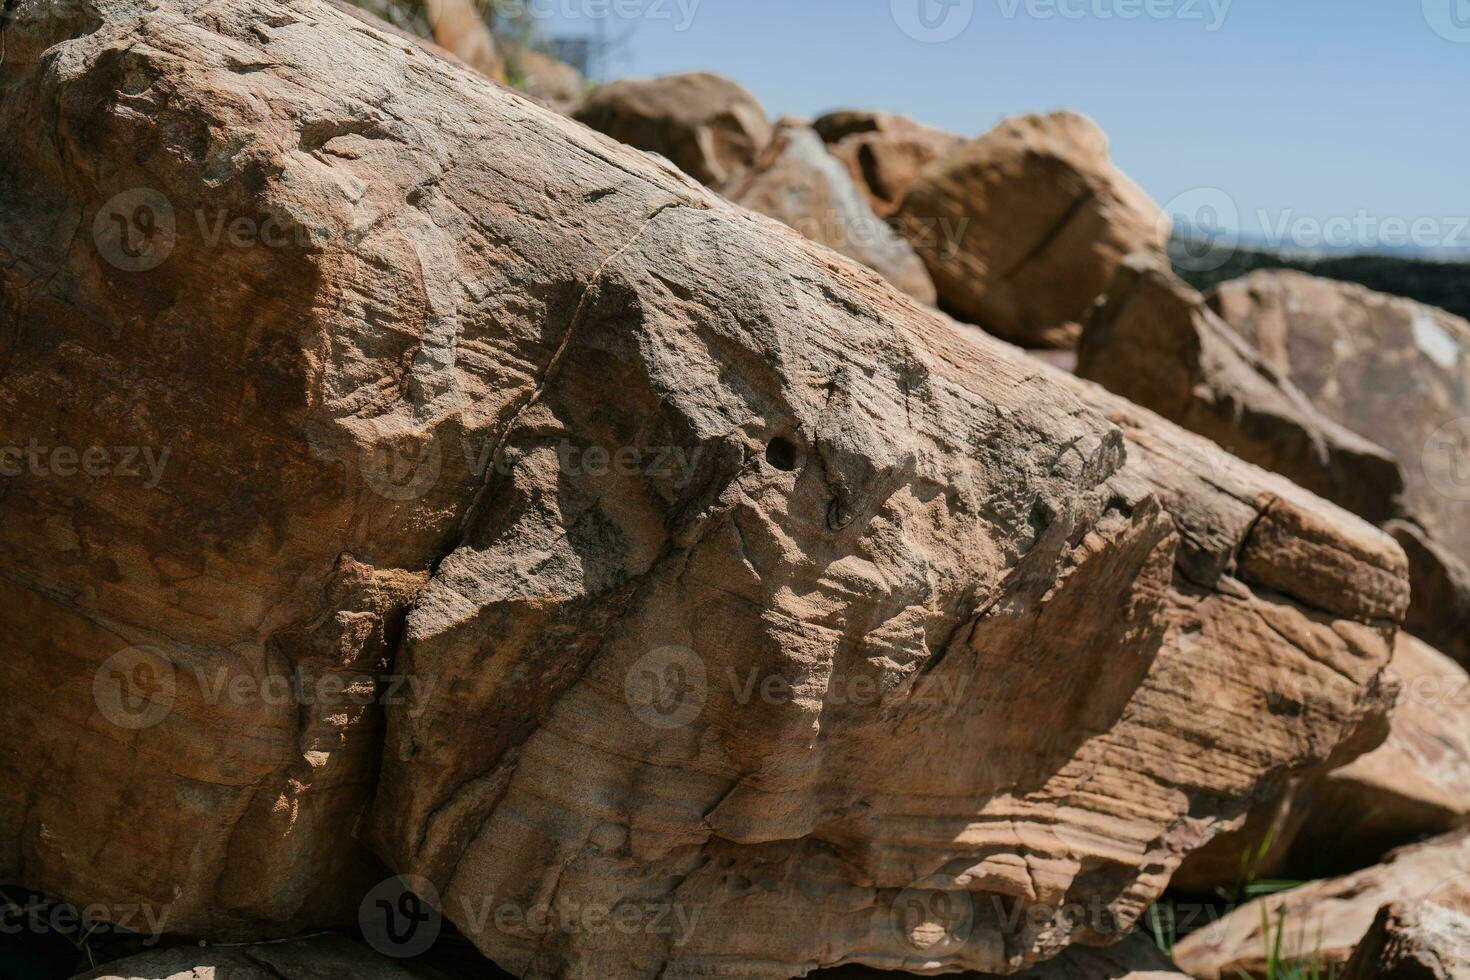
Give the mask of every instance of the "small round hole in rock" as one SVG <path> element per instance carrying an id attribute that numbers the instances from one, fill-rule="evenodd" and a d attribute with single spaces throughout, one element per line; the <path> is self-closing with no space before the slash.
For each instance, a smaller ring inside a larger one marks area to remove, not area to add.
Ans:
<path id="1" fill-rule="evenodd" d="M 800 454 L 794 443 L 783 437 L 777 436 L 771 440 L 767 447 L 765 455 L 768 462 L 775 468 L 785 471 L 791 471 L 796 469 L 800 461 Z"/>

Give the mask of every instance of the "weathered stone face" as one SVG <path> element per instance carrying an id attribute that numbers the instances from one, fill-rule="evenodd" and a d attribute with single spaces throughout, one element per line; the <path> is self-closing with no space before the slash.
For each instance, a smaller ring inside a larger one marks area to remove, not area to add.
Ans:
<path id="1" fill-rule="evenodd" d="M 661 154 L 686 173 L 710 187 L 723 187 L 750 167 L 772 136 L 772 127 L 764 110 L 748 92 L 728 79 L 705 72 L 692 72 L 646 80 L 623 80 L 604 85 L 588 96 L 574 112 L 576 118 L 590 127 L 640 149 Z"/>
<path id="2" fill-rule="evenodd" d="M 794 975 L 820 964 L 1010 972 L 1076 944 L 1107 945 L 1158 895 L 1183 854 L 1238 818 L 1265 778 L 1329 759 L 1362 725 L 1407 599 L 1403 553 L 1380 532 L 1140 410 L 930 312 L 843 259 L 718 198 L 678 173 L 315 0 L 102 0 L 55 19 L 20 6 L 0 94 L 0 286 L 9 346 L 0 393 L 5 443 L 168 447 L 171 462 L 156 486 L 26 471 L 3 486 L 4 615 L 25 644 L 0 667 L 14 710 L 0 719 L 0 871 L 75 901 L 170 903 L 173 930 L 207 936 L 276 933 L 355 912 L 359 817 L 372 798 L 371 843 L 393 872 L 423 875 L 446 915 L 502 966 L 523 976 Z M 236 696 L 210 701 L 209 678 L 384 680 L 376 699 Z M 604 924 L 572 932 L 546 925 L 574 907 Z M 149 649 L 114 672 L 107 658 L 128 647 Z M 269 218 L 284 237 L 243 234 Z"/>
<path id="3" fill-rule="evenodd" d="M 1386 451 L 1317 411 L 1293 384 L 1280 375 L 1206 307 L 1203 296 L 1173 275 L 1156 256 L 1142 254 L 1129 257 L 1092 313 L 1080 345 L 1077 373 L 1210 439 L 1244 459 L 1274 471 L 1378 524 L 1398 515 L 1405 475 L 1398 462 Z"/>
<path id="4" fill-rule="evenodd" d="M 933 282 L 913 247 L 875 213 L 841 162 L 829 154 L 819 136 L 809 128 L 794 124 L 781 126 L 750 172 L 722 191 L 731 200 L 776 219 L 881 274 L 894 285 L 921 302 L 933 305 L 936 299 Z"/>
<path id="5" fill-rule="evenodd" d="M 1463 900 L 1443 904 L 1433 901 L 1391 904 L 1381 909 L 1372 927 L 1342 972 L 1343 980 L 1465 980 L 1470 977 L 1470 918 Z"/>
<path id="6" fill-rule="evenodd" d="M 1072 112 L 1010 118 L 985 135 L 948 152 L 910 184 L 897 213 L 899 226 L 924 237 L 914 243 L 934 278 L 942 309 L 1013 343 L 1035 348 L 1074 347 L 1094 300 L 1106 290 L 1122 258 L 1140 250 L 1162 255 L 1169 224 L 1155 204 L 1108 160 L 1106 137 L 1091 121 Z"/>
<path id="7" fill-rule="evenodd" d="M 1176 946 L 1175 959 L 1188 974 L 1206 980 L 1266 975 L 1267 940 L 1262 924 L 1269 921 L 1273 937 L 1282 913 L 1286 923 L 1308 928 L 1289 928 L 1282 933 L 1281 957 L 1284 961 L 1319 962 L 1325 975 L 1330 970 L 1342 975 L 1343 967 L 1373 927 L 1380 908 L 1390 904 L 1416 905 L 1426 903 L 1463 913 L 1470 901 L 1470 831 L 1457 832 L 1394 852 L 1385 863 L 1333 879 L 1311 882 L 1281 894 L 1248 902 L 1213 924 L 1187 937 Z"/>
<path id="8" fill-rule="evenodd" d="M 1470 443 L 1470 323 L 1444 311 L 1360 287 L 1288 271 L 1271 270 L 1219 285 L 1208 301 L 1281 377 L 1290 380 L 1322 414 L 1387 449 L 1399 462 L 1406 482 L 1401 507 L 1410 520 L 1395 522 L 1393 533 L 1409 554 L 1414 598 L 1405 626 L 1462 663 L 1470 664 Z"/>
<path id="9" fill-rule="evenodd" d="M 1470 674 L 1452 660 L 1408 634 L 1400 633 L 1388 673 L 1393 704 L 1383 742 L 1344 766 L 1292 780 L 1278 798 L 1256 809 L 1240 832 L 1223 834 L 1188 857 L 1172 881 L 1173 887 L 1207 895 L 1241 885 L 1243 860 L 1259 879 L 1302 880 L 1371 866 L 1392 849 L 1465 826 L 1470 813 Z"/>
<path id="10" fill-rule="evenodd" d="M 846 165 L 854 180 L 865 191 L 876 213 L 884 217 L 893 213 L 902 202 L 909 188 L 925 168 L 965 142 L 961 137 L 890 113 L 848 110 L 830 113 L 817 119 L 813 125 L 833 154 Z"/>
<path id="11" fill-rule="evenodd" d="M 1260 271 L 1215 288 L 1209 303 L 1284 378 L 1290 379 L 1322 413 L 1390 451 L 1404 466 L 1407 507 L 1430 533 L 1464 561 L 1470 561 L 1470 323 L 1442 310 L 1357 286 L 1285 270 Z"/>

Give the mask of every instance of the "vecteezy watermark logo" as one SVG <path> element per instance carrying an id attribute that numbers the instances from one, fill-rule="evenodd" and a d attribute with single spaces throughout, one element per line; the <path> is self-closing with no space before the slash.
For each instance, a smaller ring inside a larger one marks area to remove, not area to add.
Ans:
<path id="1" fill-rule="evenodd" d="M 973 19 L 975 11 L 975 0 L 890 0 L 891 14 L 898 27 L 911 38 L 924 43 L 940 43 L 952 40 L 964 32 Z"/>
<path id="2" fill-rule="evenodd" d="M 79 475 L 96 478 L 142 478 L 145 489 L 156 489 L 159 485 L 172 451 L 166 446 L 160 452 L 149 446 L 90 446 L 81 448 L 65 445 L 47 446 L 32 437 L 25 446 L 0 446 L 0 477 L 18 477 L 24 474 L 40 477 L 73 477 Z"/>
<path id="3" fill-rule="evenodd" d="M 625 699 L 634 715 L 650 727 L 661 729 L 674 729 L 684 727 L 694 721 L 703 709 L 708 693 L 705 664 L 702 659 L 689 648 L 677 646 L 666 646 L 655 649 L 637 660 L 627 671 L 624 681 Z"/>
<path id="4" fill-rule="evenodd" d="M 1425 19 L 1435 33 L 1448 40 L 1458 43 L 1470 43 L 1470 0 L 1422 0 Z"/>
<path id="5" fill-rule="evenodd" d="M 1142 19 L 1161 21 L 1198 22 L 1210 33 L 1220 30 L 1228 16 L 1233 0 L 998 0 L 1003 18 L 1012 19 L 1023 13 L 1033 20 L 1115 20 L 1130 21 Z"/>
<path id="6" fill-rule="evenodd" d="M 428 879 L 415 875 L 402 875 L 385 879 L 367 893 L 359 907 L 359 927 L 367 943 L 381 955 L 396 958 L 410 958 L 423 954 L 435 943 L 442 927 L 439 892 Z"/>
<path id="7" fill-rule="evenodd" d="M 140 272 L 155 269 L 169 257 L 177 241 L 174 209 L 166 196 L 149 188 L 136 188 L 117 194 L 105 203 L 93 219 L 93 237 L 98 251 L 108 263 L 124 272 Z"/>
<path id="8" fill-rule="evenodd" d="M 1463 417 L 1445 424 L 1433 432 L 1426 441 L 1421 456 L 1422 468 L 1429 483 L 1439 493 L 1452 500 L 1470 501 L 1470 417 Z"/>
<path id="9" fill-rule="evenodd" d="M 1163 208 L 1163 220 L 1171 226 L 1162 229 L 1167 235 L 1171 228 L 1174 242 L 1171 253 L 1177 266 L 1190 271 L 1201 272 L 1213 271 L 1225 265 L 1235 253 L 1239 243 L 1239 210 L 1233 199 L 1220 188 L 1195 188 L 1174 197 Z"/>
<path id="10" fill-rule="evenodd" d="M 908 948 L 927 957 L 939 957 L 955 952 L 969 942 L 974 924 L 974 904 L 969 892 L 910 888 L 899 893 L 890 909 L 891 924 L 902 943 Z"/>
<path id="11" fill-rule="evenodd" d="M 147 647 L 129 647 L 112 655 L 98 668 L 93 681 L 94 701 L 102 715 L 118 728 L 138 730 L 154 726 L 163 720 L 172 709 L 176 693 L 175 667 L 160 651 Z"/>
<path id="12" fill-rule="evenodd" d="M 683 33 L 691 28 L 701 0 L 501 0 L 495 7 L 496 14 L 513 22 L 529 17 L 541 22 L 554 17 L 564 22 L 588 19 L 603 19 L 662 21 L 670 22 L 674 31 Z"/>

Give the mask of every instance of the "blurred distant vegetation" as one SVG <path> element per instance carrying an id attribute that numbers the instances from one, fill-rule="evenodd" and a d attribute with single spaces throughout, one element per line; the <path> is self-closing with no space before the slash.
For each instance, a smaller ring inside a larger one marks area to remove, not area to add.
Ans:
<path id="1" fill-rule="evenodd" d="M 1419 301 L 1470 319 L 1470 263 L 1377 255 L 1320 256 L 1238 248 L 1222 267 L 1207 271 L 1193 271 L 1180 258 L 1184 243 L 1177 239 L 1169 244 L 1177 274 L 1203 292 L 1220 282 L 1237 278 L 1257 269 L 1292 269 L 1327 278 L 1360 284 L 1370 289 Z"/>

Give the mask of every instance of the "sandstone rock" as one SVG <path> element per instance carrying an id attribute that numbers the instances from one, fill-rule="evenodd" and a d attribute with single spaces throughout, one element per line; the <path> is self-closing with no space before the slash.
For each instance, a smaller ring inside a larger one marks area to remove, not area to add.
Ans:
<path id="1" fill-rule="evenodd" d="M 1470 980 L 1470 917 L 1464 908 L 1452 908 L 1432 902 L 1414 904 L 1393 904 L 1381 909 L 1372 928 L 1355 952 L 1341 975 L 1341 980 Z"/>
<path id="2" fill-rule="evenodd" d="M 507 45 L 508 76 L 518 89 L 535 98 L 543 100 L 561 111 L 569 111 L 583 95 L 588 83 L 582 74 L 574 67 L 534 48 L 516 45 Z"/>
<path id="3" fill-rule="evenodd" d="M 505 81 L 507 77 L 505 59 L 480 10 L 469 0 L 424 0 L 425 12 L 432 31 L 433 40 L 476 70 L 496 80 Z"/>
<path id="4" fill-rule="evenodd" d="M 453 974 L 380 955 L 363 945 L 338 936 L 321 936 L 282 943 L 267 943 L 235 948 L 200 948 L 184 947 L 143 953 L 76 976 L 75 980 L 448 980 Z"/>
<path id="5" fill-rule="evenodd" d="M 1400 468 L 1387 452 L 1317 412 L 1298 389 L 1279 375 L 1208 308 L 1200 294 L 1173 275 L 1159 259 L 1147 254 L 1128 257 L 1092 315 L 1079 348 L 1078 374 L 1207 437 L 1242 458 L 1279 473 L 1377 524 L 1395 517 L 1404 481 Z"/>
<path id="6" fill-rule="evenodd" d="M 1265 953 L 1279 932 L 1282 938 L 1282 956 L 1288 960 L 1319 962 L 1341 968 L 1372 927 L 1380 908 L 1391 903 L 1429 902 L 1462 912 L 1470 901 L 1470 831 L 1461 831 L 1392 853 L 1385 863 L 1339 878 L 1313 882 L 1284 893 L 1246 903 L 1212 925 L 1183 939 L 1175 949 L 1175 959 L 1186 973 L 1203 980 L 1235 979 L 1241 971 L 1256 978 L 1266 976 Z M 1272 934 L 1268 938 L 1263 929 L 1263 911 Z"/>
<path id="7" fill-rule="evenodd" d="M 1113 943 L 1158 895 L 1184 854 L 1238 819 L 1265 781 L 1329 762 L 1365 725 L 1407 596 L 1403 553 L 1385 534 L 1145 412 L 937 316 L 844 259 L 715 196 L 674 171 L 315 0 L 108 0 L 45 18 L 26 0 L 11 26 L 0 117 L 1 446 L 168 447 L 168 464 L 153 487 L 115 472 L 78 479 L 56 458 L 4 479 L 2 609 L 21 645 L 0 662 L 0 873 L 76 902 L 168 904 L 172 931 L 236 937 L 353 913 L 356 820 L 374 785 L 379 711 L 337 696 L 244 697 L 195 682 L 292 676 L 380 679 L 390 727 L 370 825 L 375 848 L 506 970 L 536 977 L 790 976 L 824 965 L 1013 972 L 1076 945 Z M 283 236 L 215 238 L 195 214 L 272 221 Z M 393 624 L 413 604 L 402 643 Z"/>
<path id="8" fill-rule="evenodd" d="M 604 85 L 588 96 L 574 114 L 576 119 L 629 145 L 664 156 L 689 175 L 711 187 L 724 186 L 750 167 L 772 136 L 772 127 L 764 110 L 751 94 L 730 80 L 703 71 L 643 80 L 623 80 Z"/>
<path id="9" fill-rule="evenodd" d="M 1155 947 L 1149 939 L 1140 934 L 1135 934 L 1115 946 L 1105 949 L 1070 948 L 1052 960 L 1010 976 L 1015 980 L 1188 980 Z M 812 980 L 891 980 L 910 975 L 876 971 L 862 967 L 843 967 L 810 974 Z M 981 974 L 960 975 L 960 980 L 980 980 Z"/>
<path id="10" fill-rule="evenodd" d="M 826 114 L 812 124 L 831 151 L 848 169 L 853 179 L 866 193 L 875 212 L 885 218 L 896 210 L 916 178 L 923 169 L 964 143 L 962 137 L 889 113 L 850 110 Z M 917 228 L 913 237 L 920 237 Z"/>
<path id="11" fill-rule="evenodd" d="M 797 126 L 781 126 L 753 169 L 723 192 L 733 201 L 774 218 L 874 270 L 919 301 L 932 305 L 936 299 L 932 280 L 913 248 L 876 214 L 840 162 L 827 153 L 815 131 Z"/>
<path id="12" fill-rule="evenodd" d="M 1285 270 L 1262 270 L 1215 288 L 1209 303 L 1257 350 L 1278 375 L 1293 382 L 1322 413 L 1392 453 L 1404 467 L 1407 509 L 1435 539 L 1464 561 L 1470 561 L 1470 323 L 1443 310 L 1343 283 Z"/>
<path id="13" fill-rule="evenodd" d="M 1346 873 L 1373 864 L 1394 848 L 1464 826 L 1470 811 L 1470 674 L 1449 658 L 1406 633 L 1401 633 L 1388 674 L 1398 692 L 1384 743 L 1345 766 L 1290 783 L 1281 796 L 1256 810 L 1241 832 L 1222 835 L 1188 857 L 1171 883 L 1177 888 L 1202 893 L 1239 884 L 1243 860 L 1250 863 L 1253 877 L 1299 879 Z"/>
<path id="14" fill-rule="evenodd" d="M 1158 207 L 1108 160 L 1106 138 L 1090 120 L 1071 112 L 1008 119 L 986 135 L 951 151 L 913 182 L 897 212 L 901 227 L 908 229 L 934 279 L 944 310 L 1025 347 L 1073 347 L 1095 299 L 1106 290 L 1124 256 L 1143 249 L 1162 255 L 1169 224 Z"/>
<path id="15" fill-rule="evenodd" d="M 1439 544 L 1431 540 L 1423 529 L 1411 521 L 1395 520 L 1384 526 L 1405 551 L 1409 562 L 1412 601 L 1405 622 L 1405 628 L 1416 636 L 1422 637 L 1464 666 L 1470 664 L 1470 568 Z"/>

